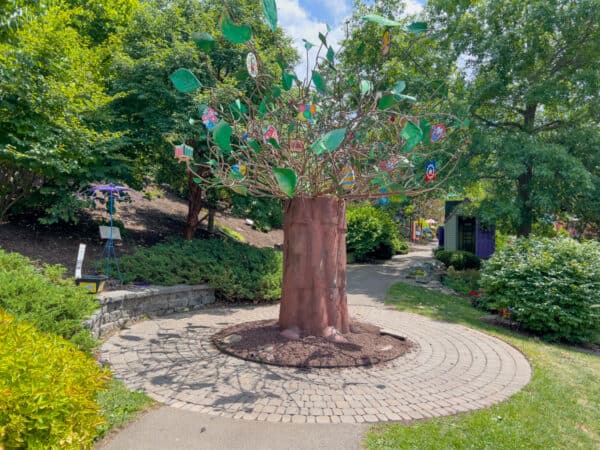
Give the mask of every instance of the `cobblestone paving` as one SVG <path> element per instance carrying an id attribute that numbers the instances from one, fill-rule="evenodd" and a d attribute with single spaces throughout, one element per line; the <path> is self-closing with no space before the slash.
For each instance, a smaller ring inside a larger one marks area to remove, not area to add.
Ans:
<path id="1" fill-rule="evenodd" d="M 528 383 L 531 373 L 529 364 L 521 353 L 501 340 L 463 326 L 434 320 L 421 316 L 392 310 L 358 289 L 356 295 L 349 295 L 351 316 L 395 331 L 416 343 L 418 347 L 410 353 L 386 364 L 368 368 L 302 370 L 264 365 L 237 359 L 220 353 L 208 339 L 218 329 L 243 321 L 277 318 L 278 306 L 210 309 L 188 315 L 181 315 L 140 322 L 112 337 L 102 347 L 102 359 L 109 362 L 115 375 L 133 389 L 142 389 L 153 398 L 172 407 L 238 419 L 262 421 L 302 423 L 352 423 L 409 420 L 448 415 L 485 407 L 508 398 Z M 383 277 L 387 271 L 379 268 L 377 272 Z M 382 291 L 388 286 L 380 285 Z"/>

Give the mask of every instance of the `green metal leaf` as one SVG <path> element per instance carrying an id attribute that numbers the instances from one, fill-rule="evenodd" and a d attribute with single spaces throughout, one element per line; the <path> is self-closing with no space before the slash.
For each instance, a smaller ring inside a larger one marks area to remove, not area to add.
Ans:
<path id="1" fill-rule="evenodd" d="M 321 92 L 326 92 L 326 84 L 324 79 L 321 74 L 316 71 L 312 71 L 312 80 L 317 90 Z"/>
<path id="2" fill-rule="evenodd" d="M 282 85 L 284 89 L 284 90 L 289 91 L 291 88 L 296 77 L 295 75 L 284 71 L 282 74 Z"/>
<path id="3" fill-rule="evenodd" d="M 386 95 L 379 99 L 378 103 L 378 107 L 380 110 L 384 110 L 393 107 L 397 102 L 397 98 L 393 95 Z"/>
<path id="4" fill-rule="evenodd" d="M 367 80 L 361 80 L 360 85 L 360 87 L 361 95 L 365 95 L 367 94 L 371 91 L 373 86 L 371 81 Z"/>
<path id="5" fill-rule="evenodd" d="M 272 99 L 276 99 L 280 97 L 281 95 L 281 88 L 278 87 L 280 86 L 273 85 L 271 89 L 271 97 Z"/>
<path id="6" fill-rule="evenodd" d="M 229 107 L 233 117 L 236 121 L 243 119 L 243 115 L 247 113 L 249 111 L 248 110 L 245 104 L 241 103 L 240 99 L 236 99 L 236 101 L 232 103 L 231 103 Z"/>
<path id="7" fill-rule="evenodd" d="M 192 32 L 191 37 L 194 42 L 199 49 L 208 54 L 214 47 L 216 43 L 211 35 L 205 32 Z"/>
<path id="8" fill-rule="evenodd" d="M 305 39 L 302 39 L 304 43 L 305 48 L 306 50 L 310 50 L 315 45 Z"/>
<path id="9" fill-rule="evenodd" d="M 231 142 L 232 128 L 227 122 L 221 120 L 215 127 L 213 131 L 213 138 L 216 144 L 224 151 L 228 154 L 232 152 Z"/>
<path id="10" fill-rule="evenodd" d="M 262 150 L 260 145 L 258 141 L 254 140 L 250 140 L 249 139 L 248 144 L 255 152 L 260 153 Z"/>
<path id="11" fill-rule="evenodd" d="M 318 36 L 319 38 L 322 43 L 325 47 L 328 47 L 325 35 L 324 35 L 320 32 L 319 31 Z"/>
<path id="12" fill-rule="evenodd" d="M 423 138 L 423 133 L 421 129 L 411 121 L 407 121 L 407 122 L 403 130 L 401 131 L 400 136 L 405 139 L 406 142 L 404 150 L 409 151 L 417 145 Z"/>
<path id="13" fill-rule="evenodd" d="M 248 192 L 248 188 L 245 186 L 244 186 L 235 185 L 231 187 L 232 190 L 238 194 L 245 196 L 246 196 Z"/>
<path id="14" fill-rule="evenodd" d="M 430 138 L 431 124 L 425 119 L 421 119 L 419 124 L 423 135 L 423 141 L 422 139 L 423 144 L 427 145 L 430 144 Z"/>
<path id="15" fill-rule="evenodd" d="M 227 14 L 224 14 L 221 19 L 221 29 L 223 34 L 226 39 L 234 43 L 240 44 L 246 42 L 251 39 L 252 34 L 252 30 L 250 26 L 246 25 L 238 25 L 233 22 Z"/>
<path id="16" fill-rule="evenodd" d="M 201 84 L 194 74 L 190 70 L 183 68 L 178 69 L 169 76 L 169 78 L 177 90 L 183 93 L 190 93 L 202 86 Z"/>
<path id="17" fill-rule="evenodd" d="M 392 27 L 402 26 L 402 24 L 393 20 L 391 20 L 375 14 L 369 14 L 362 17 L 362 20 L 364 20 L 375 23 L 379 25 L 387 26 Z"/>
<path id="18" fill-rule="evenodd" d="M 277 28 L 277 19 L 278 21 L 277 13 L 276 0 L 263 0 L 263 11 L 266 18 L 268 24 L 273 33 Z"/>
<path id="19" fill-rule="evenodd" d="M 412 102 L 416 102 L 416 98 L 415 97 L 402 94 L 398 94 L 394 96 L 398 101 L 402 100 L 406 100 Z"/>
<path id="20" fill-rule="evenodd" d="M 200 178 L 194 177 L 193 179 L 194 183 L 199 184 L 203 183 L 202 182 L 202 179 Z"/>
<path id="21" fill-rule="evenodd" d="M 397 95 L 401 94 L 405 89 L 406 87 L 406 83 L 403 81 L 398 81 L 396 83 L 391 91 L 392 94 Z"/>
<path id="22" fill-rule="evenodd" d="M 334 62 L 335 53 L 332 47 L 329 47 L 327 53 L 326 52 L 326 57 L 330 64 L 333 64 Z"/>
<path id="23" fill-rule="evenodd" d="M 428 27 L 426 22 L 414 22 L 407 26 L 407 30 L 415 34 L 418 34 L 427 30 Z"/>
<path id="24" fill-rule="evenodd" d="M 282 148 L 277 140 L 273 138 L 269 138 L 267 142 L 271 145 L 277 149 L 281 150 Z"/>
<path id="25" fill-rule="evenodd" d="M 326 28 L 328 33 L 331 32 L 332 29 L 330 25 L 328 24 L 326 24 Z"/>
<path id="26" fill-rule="evenodd" d="M 273 168 L 272 170 L 279 185 L 281 191 L 289 197 L 293 197 L 294 196 L 297 180 L 297 176 L 295 172 L 291 169 L 287 168 Z"/>
<path id="27" fill-rule="evenodd" d="M 346 132 L 346 128 L 339 129 L 333 130 L 323 135 L 316 141 L 311 145 L 311 151 L 317 155 L 321 154 L 325 151 L 332 152 L 336 150 L 342 143 L 345 137 Z"/>

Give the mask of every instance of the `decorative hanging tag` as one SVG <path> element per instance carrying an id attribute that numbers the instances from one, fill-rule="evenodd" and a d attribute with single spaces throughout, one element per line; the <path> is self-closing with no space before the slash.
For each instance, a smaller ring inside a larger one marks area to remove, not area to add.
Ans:
<path id="1" fill-rule="evenodd" d="M 350 192 L 355 188 L 356 182 L 354 170 L 349 166 L 347 166 L 342 169 L 341 174 L 341 178 L 340 185 L 344 191 Z"/>
<path id="2" fill-rule="evenodd" d="M 389 158 L 388 161 L 381 162 L 380 161 L 379 166 L 381 169 L 389 172 L 394 170 L 400 161 L 398 157 L 394 155 Z"/>
<path id="3" fill-rule="evenodd" d="M 208 107 L 203 111 L 202 116 L 202 121 L 204 125 L 205 125 L 207 129 L 212 131 L 215 127 L 218 121 L 218 119 L 217 114 L 215 110 L 209 107 Z"/>
<path id="4" fill-rule="evenodd" d="M 268 126 L 263 136 L 265 141 L 268 143 L 269 139 L 274 139 L 279 144 L 279 140 L 277 131 L 275 127 L 271 125 L 269 126 Z"/>
<path id="5" fill-rule="evenodd" d="M 249 74 L 252 78 L 256 78 L 258 74 L 258 65 L 256 56 L 251 52 L 247 54 L 246 61 L 247 70 Z"/>
<path id="6" fill-rule="evenodd" d="M 430 141 L 435 143 L 440 141 L 445 137 L 446 133 L 446 127 L 444 124 L 438 123 L 431 126 L 430 137 Z"/>
<path id="7" fill-rule="evenodd" d="M 426 164 L 426 168 L 425 181 L 426 183 L 431 182 L 436 180 L 437 174 L 437 165 L 436 161 L 428 161 Z"/>
<path id="8" fill-rule="evenodd" d="M 183 144 L 175 146 L 174 153 L 174 157 L 180 160 L 181 161 L 187 161 L 192 159 L 193 157 L 193 147 Z"/>
<path id="9" fill-rule="evenodd" d="M 389 54 L 391 46 L 391 34 L 389 30 L 387 30 L 383 33 L 382 42 L 382 56 L 386 56 Z"/>
<path id="10" fill-rule="evenodd" d="M 303 142 L 304 141 L 295 139 L 290 141 L 290 148 L 291 152 L 300 153 L 304 152 L 304 147 Z"/>

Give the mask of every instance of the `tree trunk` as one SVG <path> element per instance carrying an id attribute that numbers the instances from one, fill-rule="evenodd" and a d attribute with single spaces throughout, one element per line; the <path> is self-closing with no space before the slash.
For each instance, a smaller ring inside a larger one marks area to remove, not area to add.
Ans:
<path id="1" fill-rule="evenodd" d="M 279 325 L 284 332 L 301 333 L 317 336 L 329 336 L 350 331 L 346 292 L 346 234 L 345 203 L 343 199 L 328 196 L 314 198 L 298 197 L 286 202 L 284 209 L 284 264 L 282 298 L 279 317 Z"/>
<path id="2" fill-rule="evenodd" d="M 526 172 L 520 175 L 517 180 L 517 188 L 520 213 L 520 219 L 517 231 L 517 236 L 527 237 L 532 233 L 533 213 L 530 196 L 530 182 L 533 174 L 532 170 L 529 166 Z"/>
<path id="3" fill-rule="evenodd" d="M 199 223 L 199 217 L 203 204 L 203 190 L 200 185 L 194 182 L 192 173 L 188 171 L 188 186 L 189 190 L 188 197 L 188 212 L 184 232 L 184 237 L 187 241 L 193 239 Z"/>

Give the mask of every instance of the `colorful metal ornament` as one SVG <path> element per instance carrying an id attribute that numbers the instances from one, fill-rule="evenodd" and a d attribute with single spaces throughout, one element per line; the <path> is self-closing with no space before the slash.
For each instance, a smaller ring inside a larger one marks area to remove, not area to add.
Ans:
<path id="1" fill-rule="evenodd" d="M 304 121 L 312 121 L 315 119 L 317 112 L 317 104 L 302 104 L 298 106 L 298 114 L 297 116 L 299 120 Z"/>
<path id="2" fill-rule="evenodd" d="M 383 33 L 382 42 L 382 56 L 386 56 L 389 54 L 391 46 L 391 34 L 389 30 L 387 30 Z"/>
<path id="3" fill-rule="evenodd" d="M 247 54 L 246 61 L 247 70 L 249 74 L 252 78 L 256 78 L 258 75 L 258 65 L 256 56 L 251 52 Z"/>
<path id="4" fill-rule="evenodd" d="M 396 167 L 399 164 L 400 160 L 397 156 L 393 155 L 387 160 L 389 161 L 384 161 L 379 163 L 379 167 L 383 170 L 388 171 L 393 171 Z"/>
<path id="5" fill-rule="evenodd" d="M 436 180 L 437 174 L 437 165 L 436 161 L 428 161 L 426 164 L 425 182 L 431 182 Z"/>
<path id="6" fill-rule="evenodd" d="M 431 126 L 430 137 L 430 141 L 435 143 L 440 141 L 445 137 L 446 133 L 446 127 L 444 124 L 438 123 Z"/>
<path id="7" fill-rule="evenodd" d="M 268 143 L 269 139 L 274 139 L 279 144 L 279 140 L 277 131 L 275 127 L 271 125 L 267 127 L 267 128 L 263 135 L 264 138 Z"/>
<path id="8" fill-rule="evenodd" d="M 207 129 L 212 131 L 215 127 L 218 121 L 218 117 L 216 112 L 213 108 L 208 107 L 203 111 L 202 116 L 202 121 L 204 125 L 205 125 Z"/>
<path id="9" fill-rule="evenodd" d="M 385 196 L 379 198 L 379 204 L 383 205 L 387 205 L 389 202 L 389 197 Z M 381 188 L 380 191 L 380 193 L 386 193 L 388 192 L 386 188 Z"/>
<path id="10" fill-rule="evenodd" d="M 342 169 L 341 174 L 341 178 L 340 185 L 344 191 L 348 192 L 353 190 L 356 186 L 356 182 L 354 170 L 349 166 L 347 166 Z"/>
<path id="11" fill-rule="evenodd" d="M 192 159 L 193 157 L 193 147 L 183 144 L 175 146 L 174 151 L 174 157 L 181 161 L 187 161 Z"/>
<path id="12" fill-rule="evenodd" d="M 232 171 L 237 174 L 241 175 L 241 177 L 245 177 L 247 172 L 247 167 L 244 165 L 236 164 L 232 166 Z"/>
<path id="13" fill-rule="evenodd" d="M 304 152 L 304 145 L 302 140 L 299 140 L 295 139 L 290 141 L 290 148 L 291 152 L 300 153 Z"/>

